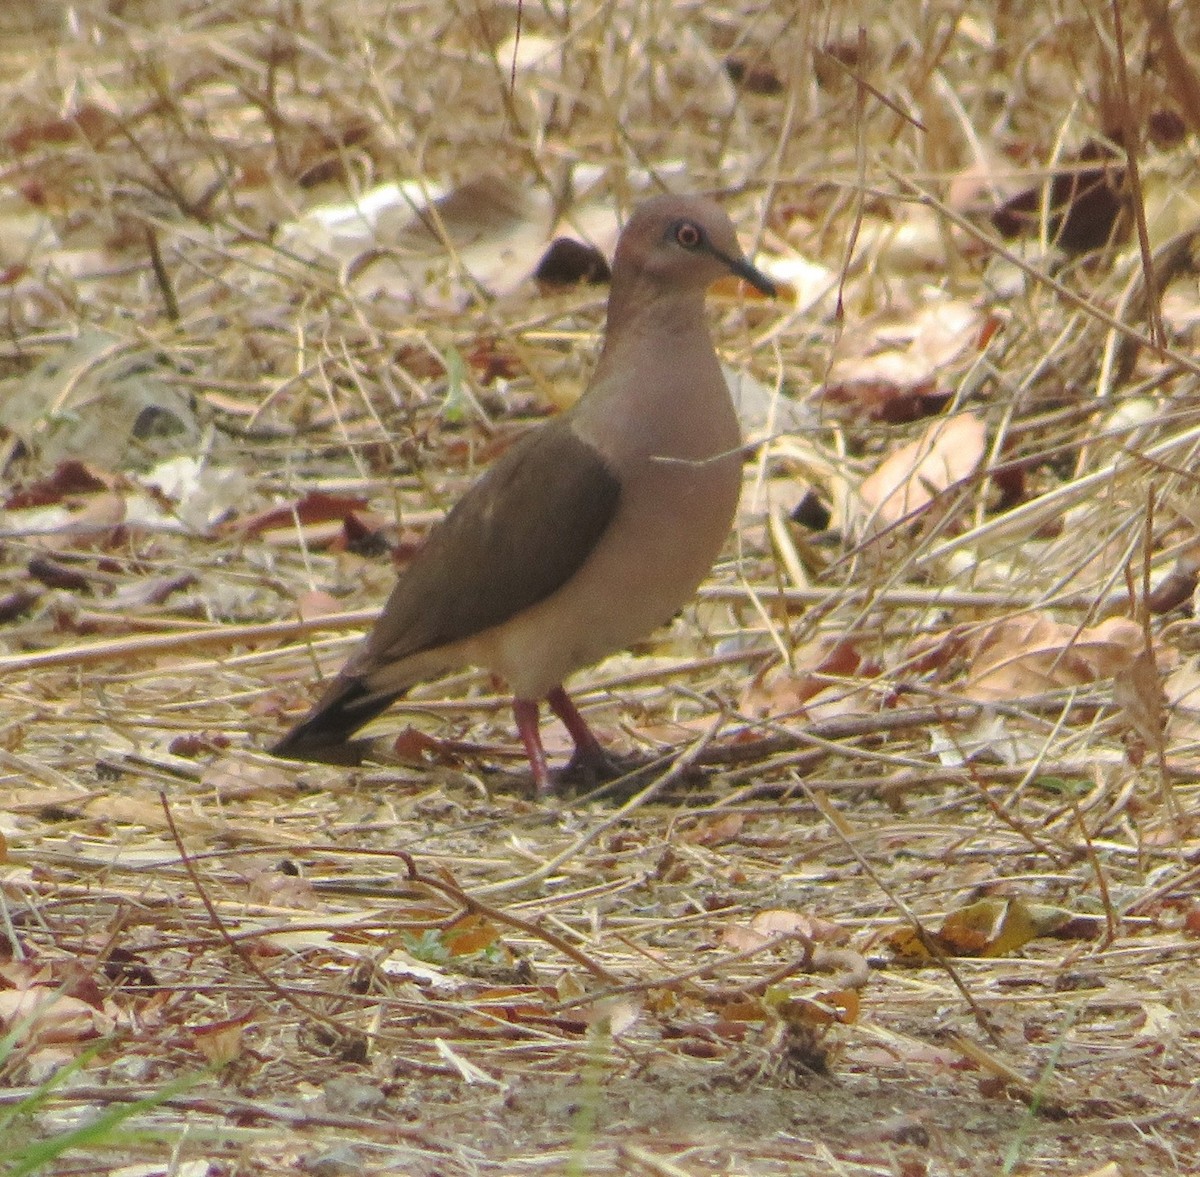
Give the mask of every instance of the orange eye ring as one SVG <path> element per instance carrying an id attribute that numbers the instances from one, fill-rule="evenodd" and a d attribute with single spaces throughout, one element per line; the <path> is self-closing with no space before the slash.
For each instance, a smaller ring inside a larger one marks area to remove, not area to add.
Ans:
<path id="1" fill-rule="evenodd" d="M 703 240 L 703 234 L 700 228 L 691 221 L 682 221 L 676 226 L 674 234 L 676 242 L 682 247 L 689 250 L 693 250 L 699 247 Z"/>

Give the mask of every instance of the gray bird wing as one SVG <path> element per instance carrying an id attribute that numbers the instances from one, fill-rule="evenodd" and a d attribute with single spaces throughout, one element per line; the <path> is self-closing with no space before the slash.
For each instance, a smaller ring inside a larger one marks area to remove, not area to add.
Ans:
<path id="1" fill-rule="evenodd" d="M 348 673 L 369 673 L 371 668 L 473 636 L 510 618 L 550 596 L 580 570 L 616 514 L 621 488 L 619 479 L 598 452 L 574 433 L 566 416 L 539 426 L 496 461 L 431 533 L 429 539 L 399 579 L 370 638 Z"/>

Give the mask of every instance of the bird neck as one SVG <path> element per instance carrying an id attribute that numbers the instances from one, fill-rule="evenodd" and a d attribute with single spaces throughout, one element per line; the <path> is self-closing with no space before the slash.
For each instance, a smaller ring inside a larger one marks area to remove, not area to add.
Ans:
<path id="1" fill-rule="evenodd" d="M 708 336 L 704 309 L 705 295 L 704 289 L 688 290 L 643 281 L 623 283 L 619 275 L 614 278 L 608 302 L 604 352 L 601 357 L 602 363 L 606 353 L 638 337 L 653 336 L 659 339 L 682 336 L 699 330 Z"/>
<path id="2" fill-rule="evenodd" d="M 572 410 L 573 428 L 604 455 L 654 454 L 704 459 L 737 447 L 740 440 L 739 425 L 709 332 L 704 307 L 704 291 L 635 289 L 623 298 L 610 299 L 609 320 L 604 345 L 588 390 Z"/>

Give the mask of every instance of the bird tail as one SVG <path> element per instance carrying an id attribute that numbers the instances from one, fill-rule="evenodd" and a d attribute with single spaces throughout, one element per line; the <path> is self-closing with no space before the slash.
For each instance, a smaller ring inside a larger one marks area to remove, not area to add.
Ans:
<path id="1" fill-rule="evenodd" d="M 342 765 L 357 765 L 363 761 L 364 742 L 348 739 L 356 730 L 387 709 L 397 696 L 372 693 L 360 678 L 335 679 L 326 693 L 306 716 L 269 750 L 272 755 L 285 759 Z"/>

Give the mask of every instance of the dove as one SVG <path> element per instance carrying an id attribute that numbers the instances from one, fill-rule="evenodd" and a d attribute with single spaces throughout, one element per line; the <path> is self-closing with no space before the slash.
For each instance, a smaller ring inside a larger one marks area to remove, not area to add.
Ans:
<path id="1" fill-rule="evenodd" d="M 742 442 L 738 417 L 706 323 L 706 289 L 720 277 L 733 274 L 770 297 L 774 284 L 744 257 L 730 218 L 716 202 L 700 196 L 662 195 L 645 200 L 632 211 L 615 247 L 603 345 L 588 388 L 571 408 L 534 428 L 491 465 L 465 492 L 400 575 L 373 629 L 352 653 L 309 713 L 270 749 L 279 758 L 340 764 L 361 763 L 361 743 L 349 738 L 418 683 L 473 665 L 502 678 L 513 694 L 513 715 L 539 796 L 555 788 L 540 734 L 540 705 L 544 700 L 563 723 L 576 746 L 569 768 L 609 776 L 614 765 L 563 687 L 570 674 L 646 638 L 685 606 L 720 554 L 735 518 L 742 481 Z"/>

